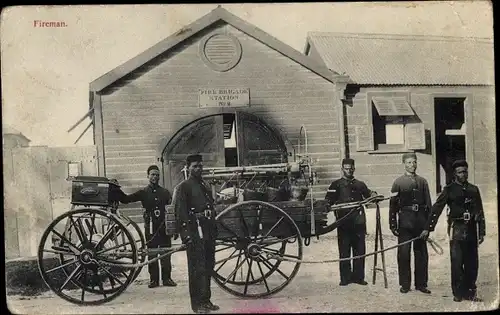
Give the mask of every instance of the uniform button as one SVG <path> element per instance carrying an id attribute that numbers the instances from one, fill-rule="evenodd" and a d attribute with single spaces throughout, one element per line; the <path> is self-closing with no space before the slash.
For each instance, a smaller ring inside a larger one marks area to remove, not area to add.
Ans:
<path id="1" fill-rule="evenodd" d="M 158 200 L 158 198 L 155 198 L 155 200 Z"/>
<path id="2" fill-rule="evenodd" d="M 153 190 L 153 192 L 156 192 L 156 190 Z"/>

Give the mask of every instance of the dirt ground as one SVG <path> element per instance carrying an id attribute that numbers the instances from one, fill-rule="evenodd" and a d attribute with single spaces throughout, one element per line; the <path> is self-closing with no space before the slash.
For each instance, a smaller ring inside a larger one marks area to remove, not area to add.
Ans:
<path id="1" fill-rule="evenodd" d="M 429 287 L 433 294 L 427 295 L 413 290 L 406 294 L 400 294 L 397 276 L 396 250 L 386 251 L 386 261 L 388 288 L 384 288 L 383 273 L 378 271 L 376 284 L 372 284 L 373 256 L 366 258 L 366 279 L 370 285 L 362 286 L 354 284 L 344 287 L 339 286 L 339 278 L 338 263 L 320 264 L 302 264 L 297 275 L 285 289 L 267 299 L 247 300 L 233 296 L 225 292 L 212 282 L 212 300 L 221 307 L 220 311 L 213 313 L 288 313 L 311 312 L 419 312 L 442 311 L 475 311 L 496 309 L 499 303 L 498 238 L 496 233 L 490 235 L 480 247 L 480 268 L 478 282 L 478 293 L 485 301 L 478 303 L 467 302 L 453 303 L 450 284 L 450 270 L 448 241 L 444 236 L 434 238 L 443 248 L 445 254 L 439 255 L 430 248 Z M 176 288 L 162 287 L 151 289 L 147 287 L 148 275 L 145 267 L 138 279 L 122 295 L 106 304 L 97 306 L 77 306 L 63 300 L 49 292 L 34 297 L 8 296 L 8 305 L 11 313 L 38 314 L 169 314 L 190 313 L 186 258 L 184 251 L 173 255 L 173 278 L 179 283 Z M 311 240 L 310 246 L 304 248 L 303 258 L 307 260 L 316 260 L 333 259 L 338 257 L 336 231 L 327 236 Z M 367 253 L 374 250 L 374 234 L 367 235 Z M 384 236 L 385 248 L 397 244 L 394 236 Z"/>

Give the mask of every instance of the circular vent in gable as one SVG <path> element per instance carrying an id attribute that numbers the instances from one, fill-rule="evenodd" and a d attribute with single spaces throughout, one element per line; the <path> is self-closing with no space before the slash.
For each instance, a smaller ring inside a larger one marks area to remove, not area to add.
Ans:
<path id="1" fill-rule="evenodd" d="M 240 60 L 242 52 L 240 43 L 235 36 L 228 34 L 210 34 L 200 44 L 200 55 L 205 63 L 213 70 L 224 72 L 229 70 L 236 66 Z"/>

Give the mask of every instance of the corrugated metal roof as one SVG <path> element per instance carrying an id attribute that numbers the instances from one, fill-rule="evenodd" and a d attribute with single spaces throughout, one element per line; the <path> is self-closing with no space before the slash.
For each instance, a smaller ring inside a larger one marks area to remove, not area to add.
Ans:
<path id="1" fill-rule="evenodd" d="M 470 38 L 404 35 L 361 34 L 318 32 L 309 32 L 307 40 L 309 45 L 316 48 L 327 67 L 338 73 L 348 75 L 356 84 L 391 85 L 494 85 L 494 57 L 493 40 L 489 38 Z"/>

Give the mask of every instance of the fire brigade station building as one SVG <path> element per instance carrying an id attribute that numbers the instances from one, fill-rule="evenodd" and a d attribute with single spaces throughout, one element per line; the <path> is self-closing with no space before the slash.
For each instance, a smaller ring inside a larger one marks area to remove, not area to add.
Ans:
<path id="1" fill-rule="evenodd" d="M 94 138 L 97 149 L 99 175 L 117 179 L 127 194 L 147 185 L 146 170 L 150 164 L 158 164 L 163 175 L 163 185 L 171 191 L 182 179 L 181 171 L 187 154 L 201 153 L 207 166 L 239 166 L 290 162 L 305 149 L 300 130 L 303 125 L 307 133 L 307 152 L 313 159 L 319 182 L 314 188 L 314 198 L 323 198 L 326 190 L 332 180 L 339 177 L 341 159 L 350 156 L 356 160 L 356 175 L 379 193 L 387 194 L 394 179 L 403 172 L 401 157 L 404 152 L 415 151 L 419 159 L 419 173 L 427 178 L 433 193 L 437 193 L 449 178 L 446 171 L 453 158 L 467 158 L 470 164 L 470 178 L 486 193 L 496 194 L 495 131 L 492 42 L 478 40 L 464 41 L 431 39 L 351 36 L 316 33 L 309 34 L 305 55 L 221 8 L 217 8 L 139 55 L 100 77 L 90 84 L 90 106 L 93 110 Z M 128 207 L 130 216 L 141 213 L 136 202 Z"/>

